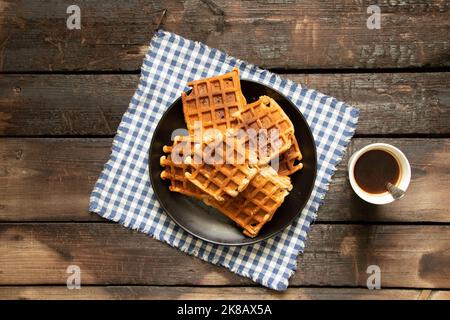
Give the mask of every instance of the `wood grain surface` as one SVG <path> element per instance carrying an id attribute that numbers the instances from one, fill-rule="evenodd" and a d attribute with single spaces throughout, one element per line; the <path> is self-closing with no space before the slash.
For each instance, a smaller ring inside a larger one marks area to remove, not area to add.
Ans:
<path id="1" fill-rule="evenodd" d="M 78 290 L 70 290 L 63 286 L 28 286 L 15 287 L 5 286 L 0 288 L 0 300 L 5 299 L 40 299 L 63 300 L 67 299 L 96 300 L 139 300 L 154 299 L 173 300 L 177 299 L 184 300 L 236 300 L 237 296 L 241 300 L 298 300 L 320 300 L 324 299 L 355 300 L 363 299 L 380 300 L 450 300 L 450 291 L 423 289 L 419 290 L 409 289 L 395 289 L 369 290 L 365 288 L 310 288 L 292 287 L 284 292 L 277 292 L 267 289 L 251 287 L 185 287 L 163 286 L 83 286 Z"/>
<path id="2" fill-rule="evenodd" d="M 100 221 L 98 216 L 87 211 L 90 192 L 110 153 L 112 139 L 50 138 L 2 138 L 0 145 L 0 221 Z M 352 140 L 348 150 L 349 154 L 370 143 L 377 141 L 391 143 L 402 149 L 411 162 L 412 172 L 412 181 L 406 197 L 400 201 L 384 206 L 372 206 L 359 199 L 352 191 L 348 181 L 346 165 L 349 156 L 345 156 L 334 177 L 325 201 L 319 210 L 318 221 L 350 221 L 433 222 L 450 222 L 449 208 L 450 202 L 448 195 L 450 191 L 449 171 L 450 163 L 449 151 L 450 139 L 379 139 L 360 138 Z M 423 192 L 430 189 L 433 192 Z"/>
<path id="3" fill-rule="evenodd" d="M 113 135 L 123 115 L 136 88 L 139 75 L 4 75 L 0 77 L 0 135 L 16 136 L 21 135 Z M 376 74 L 372 73 L 352 74 L 286 74 L 282 76 L 342 100 L 361 109 L 361 113 L 356 134 L 450 134 L 450 73 L 388 73 Z"/>
<path id="4" fill-rule="evenodd" d="M 342 299 L 450 299 L 450 88 L 450 1 L 290 0 L 185 0 L 75 1 L 81 10 L 81 30 L 69 30 L 66 26 L 68 0 L 0 0 L 0 299 L 236 299 Z M 282 293 L 266 289 L 225 269 L 189 256 L 147 236 L 102 219 L 87 210 L 90 192 L 110 153 L 112 138 L 138 83 L 140 66 L 150 40 L 158 27 L 222 50 L 234 56 L 269 69 L 303 85 L 335 97 L 362 109 L 356 135 L 347 149 L 348 155 L 371 142 L 388 142 L 400 148 L 411 162 L 412 180 L 406 198 L 386 206 L 372 206 L 362 201 L 352 192 L 347 179 L 347 154 L 338 167 L 323 205 L 309 235 L 305 253 L 299 257 L 297 271 L 290 281 L 291 287 Z M 80 265 L 82 290 L 67 290 L 66 285 L 68 265 Z M 374 264 L 381 268 L 381 290 L 366 290 L 367 267 Z M 381 11 L 381 30 L 367 29 L 367 6 L 377 4 Z"/>
<path id="5" fill-rule="evenodd" d="M 0 12 L 0 70 L 8 71 L 109 70 L 138 70 L 154 30 L 159 27 L 223 50 L 232 55 L 264 67 L 301 69 L 334 68 L 360 68 L 437 67 L 450 65 L 449 55 L 450 39 L 444 35 L 450 31 L 450 1 L 433 0 L 427 1 L 378 1 L 381 12 L 381 29 L 367 29 L 367 7 L 374 2 L 366 0 L 336 2 L 331 0 L 323 1 L 318 0 L 297 2 L 289 0 L 277 1 L 266 0 L 258 1 L 194 0 L 144 1 L 140 0 L 124 1 L 76 1 L 81 10 L 81 30 L 69 30 L 66 26 L 67 8 L 73 1 L 24 0 L 20 1 L 1 1 Z"/>
<path id="6" fill-rule="evenodd" d="M 69 265 L 78 265 L 81 270 L 81 282 L 85 285 L 242 285 L 255 285 L 249 279 L 238 276 L 225 269 L 189 256 L 137 231 L 131 231 L 119 225 L 110 223 L 69 223 L 7 224 L 0 224 L 0 285 L 65 285 L 68 277 L 66 271 Z M 310 231 L 306 251 L 298 258 L 298 270 L 290 280 L 290 285 L 327 286 L 366 286 L 368 265 L 377 265 L 381 268 L 381 287 L 408 288 L 448 288 L 450 284 L 450 269 L 442 267 L 450 264 L 450 226 L 346 225 L 330 225 L 316 224 Z"/>

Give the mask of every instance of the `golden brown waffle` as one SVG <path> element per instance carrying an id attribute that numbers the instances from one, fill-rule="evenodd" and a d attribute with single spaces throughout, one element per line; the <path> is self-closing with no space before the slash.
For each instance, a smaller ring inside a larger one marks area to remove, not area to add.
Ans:
<path id="1" fill-rule="evenodd" d="M 188 165 L 183 162 L 186 157 L 191 155 L 190 153 L 185 155 L 183 151 L 185 146 L 192 149 L 191 141 L 182 137 L 176 137 L 173 146 L 164 146 L 162 151 L 168 155 L 160 157 L 160 163 L 164 168 L 160 176 L 164 180 L 170 180 L 171 185 L 169 187 L 169 191 L 178 192 L 185 195 L 194 197 L 198 199 L 201 199 L 207 196 L 204 192 L 188 180 L 185 175 L 186 172 L 189 172 L 193 169 Z M 176 152 L 180 159 L 172 160 L 172 151 L 176 148 L 175 152 Z"/>
<path id="2" fill-rule="evenodd" d="M 192 89 L 189 94 L 182 93 L 183 110 L 186 124 L 190 135 L 185 137 L 176 137 L 173 146 L 164 146 L 163 151 L 167 154 L 159 159 L 164 168 L 160 178 L 171 181 L 169 190 L 197 198 L 216 208 L 243 228 L 243 233 L 250 237 L 256 237 L 265 223 L 271 220 L 275 212 L 281 205 L 292 187 L 289 175 L 301 169 L 303 165 L 299 161 L 303 158 L 294 133 L 294 128 L 290 120 L 276 101 L 267 96 L 261 96 L 258 101 L 247 105 L 241 90 L 238 69 L 234 68 L 230 73 L 188 83 Z M 279 159 L 279 168 L 278 173 L 267 164 Z M 207 129 L 218 129 L 213 132 Z"/>
<path id="3" fill-rule="evenodd" d="M 201 144 L 197 144 L 193 151 L 193 156 L 185 161 L 193 167 L 192 171 L 185 173 L 186 178 L 207 194 L 211 196 L 218 201 L 223 201 L 226 194 L 232 197 L 235 197 L 246 188 L 250 181 L 258 173 L 258 168 L 254 167 L 249 164 L 249 155 L 242 142 L 230 131 L 226 136 L 219 134 L 219 136 L 205 136 Z"/>
<path id="4" fill-rule="evenodd" d="M 241 90 L 239 75 L 239 70 L 235 67 L 232 71 L 226 74 L 200 80 L 189 82 L 188 86 L 192 87 L 192 91 L 187 95 L 184 91 L 182 94 L 183 111 L 188 130 L 192 134 L 198 125 L 204 131 L 208 129 L 217 129 L 224 132 L 229 128 L 237 127 L 238 120 L 230 115 L 240 110 L 246 102 Z"/>
<path id="5" fill-rule="evenodd" d="M 243 233 L 249 237 L 253 237 L 257 236 L 259 232 L 266 222 L 270 221 L 275 212 L 283 202 L 285 198 L 293 187 L 288 176 L 280 176 L 270 166 L 266 166 L 252 179 L 248 187 L 235 198 L 227 196 L 224 202 L 220 202 L 210 198 L 204 200 L 205 203 L 214 207 L 231 219 L 244 229 Z"/>
<path id="6" fill-rule="evenodd" d="M 274 99 L 267 96 L 262 96 L 256 102 L 246 105 L 240 110 L 233 114 L 233 117 L 237 118 L 249 133 L 251 128 L 258 136 L 253 140 L 258 143 L 257 148 L 259 163 L 261 165 L 267 164 L 273 157 L 281 155 L 291 147 L 291 142 L 294 135 L 294 128 L 292 123 L 288 117 Z M 251 150 L 256 148 L 256 146 L 253 147 L 247 143 L 247 147 Z M 260 143 L 265 141 L 267 143 Z"/>
<path id="7" fill-rule="evenodd" d="M 285 152 L 280 156 L 279 163 L 279 168 L 278 173 L 281 175 L 286 176 L 290 175 L 303 168 L 303 164 L 298 161 L 302 161 L 302 155 L 296 138 L 293 136 L 291 147 Z"/>

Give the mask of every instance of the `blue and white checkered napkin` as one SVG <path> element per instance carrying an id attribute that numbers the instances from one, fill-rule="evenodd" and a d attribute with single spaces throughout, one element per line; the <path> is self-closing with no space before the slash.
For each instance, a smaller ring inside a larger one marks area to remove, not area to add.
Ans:
<path id="1" fill-rule="evenodd" d="M 325 195 L 336 166 L 340 161 L 347 145 L 355 130 L 359 113 L 358 110 L 321 93 L 302 87 L 298 84 L 255 66 L 229 56 L 220 51 L 165 31 L 158 31 L 152 40 L 141 69 L 141 77 L 138 87 L 122 120 L 113 143 L 111 156 L 99 178 L 92 193 L 90 201 L 90 210 L 105 218 L 115 221 L 129 228 L 136 229 L 209 262 L 229 268 L 231 271 L 276 290 L 287 289 L 289 277 L 295 272 L 297 256 L 304 248 L 308 230 Z M 182 91 L 188 91 L 187 82 L 228 72 L 235 66 L 240 69 L 242 79 L 248 79 L 260 82 L 281 92 L 290 99 L 301 111 L 310 125 L 316 142 L 318 159 L 318 169 L 316 182 L 311 196 L 300 217 L 282 233 L 275 237 L 257 244 L 240 247 L 228 247 L 210 244 L 191 236 L 172 222 L 159 205 L 153 192 L 149 178 L 148 165 L 148 150 L 153 132 L 164 111 L 179 97 Z"/>

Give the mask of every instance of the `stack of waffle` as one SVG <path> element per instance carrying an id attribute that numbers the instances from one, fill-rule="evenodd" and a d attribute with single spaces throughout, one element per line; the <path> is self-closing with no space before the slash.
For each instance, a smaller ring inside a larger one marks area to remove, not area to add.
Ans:
<path id="1" fill-rule="evenodd" d="M 161 174 L 162 179 L 170 181 L 169 190 L 194 197 L 217 209 L 240 226 L 246 236 L 256 237 L 266 222 L 270 221 L 292 188 L 289 176 L 302 168 L 300 148 L 294 134 L 294 128 L 290 120 L 279 105 L 270 97 L 262 96 L 255 102 L 248 104 L 241 90 L 239 72 L 236 68 L 227 74 L 188 83 L 192 89 L 190 93 L 182 93 L 183 112 L 189 135 L 176 137 L 172 146 L 164 146 L 163 150 L 166 155 L 159 160 L 164 168 Z"/>

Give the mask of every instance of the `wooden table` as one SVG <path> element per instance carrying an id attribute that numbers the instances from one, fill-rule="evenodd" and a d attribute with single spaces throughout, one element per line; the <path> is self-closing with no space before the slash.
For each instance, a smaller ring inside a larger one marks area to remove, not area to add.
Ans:
<path id="1" fill-rule="evenodd" d="M 367 8 L 374 1 L 322 1 L 262 0 L 257 2 L 213 0 L 127 1 L 64 1 L 24 0 L 20 1 L 0 1 L 0 210 L 0 298 L 118 298 L 196 298 L 319 299 L 323 298 L 450 299 L 450 45 L 450 1 L 377 1 L 381 11 L 381 29 L 369 30 L 366 25 Z M 158 26 L 220 49 L 359 107 L 361 115 L 357 133 L 349 146 L 348 154 L 371 142 L 389 142 L 403 150 L 412 164 L 412 180 L 407 197 L 393 204 L 377 207 L 362 202 L 351 191 L 347 178 L 346 157 L 339 166 L 317 220 L 310 233 L 305 253 L 298 258 L 298 270 L 291 280 L 289 290 L 279 293 L 263 288 L 222 268 L 200 261 L 149 237 L 106 221 L 87 211 L 89 194 L 110 152 L 112 138 L 138 82 L 139 68 L 151 37 Z M 81 30 L 66 29 L 67 7 L 74 2 L 81 7 Z M 66 289 L 68 265 L 78 265 L 81 269 L 81 290 Z M 380 265 L 382 290 L 367 290 L 368 265 Z"/>

